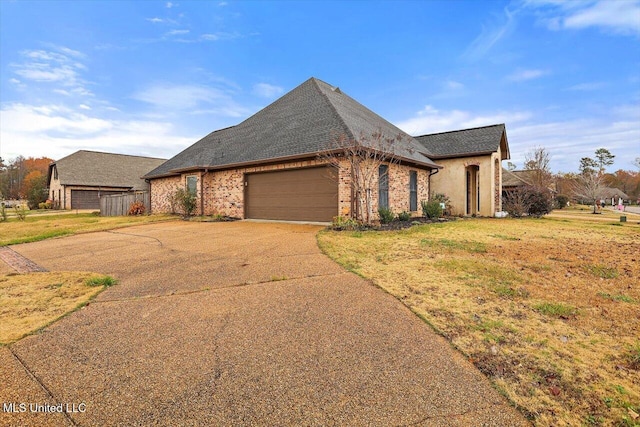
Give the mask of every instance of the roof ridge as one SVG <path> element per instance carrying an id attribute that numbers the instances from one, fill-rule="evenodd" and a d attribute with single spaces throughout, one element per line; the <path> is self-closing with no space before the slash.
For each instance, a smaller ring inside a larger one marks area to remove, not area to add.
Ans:
<path id="1" fill-rule="evenodd" d="M 352 140 L 356 139 L 352 131 L 339 113 L 336 107 L 329 98 L 320 87 L 319 82 L 326 84 L 332 88 L 333 91 L 334 86 L 328 83 L 314 77 L 311 77 L 310 79 L 320 94 L 326 101 L 328 105 L 329 105 L 335 116 L 346 130 L 348 134 L 347 136 Z M 346 95 L 342 91 L 338 92 L 342 95 Z"/>
<path id="2" fill-rule="evenodd" d="M 505 124 L 503 123 L 497 123 L 499 124 L 495 124 L 468 128 L 455 130 L 425 134 L 416 136 L 413 138 L 417 138 L 427 136 L 438 135 L 443 134 L 460 132 L 474 130 L 487 128 L 492 127 L 501 126 L 505 126 Z"/>
<path id="3" fill-rule="evenodd" d="M 158 157 L 142 156 L 129 154 L 119 153 L 113 153 L 109 152 L 92 150 L 80 149 L 75 152 L 68 155 L 58 160 L 58 161 L 66 158 L 78 153 L 83 152 L 89 153 L 102 154 L 122 156 L 132 157 L 139 158 L 155 159 L 160 160 L 166 160 L 168 159 Z M 55 160 L 54 163 L 56 162 Z"/>

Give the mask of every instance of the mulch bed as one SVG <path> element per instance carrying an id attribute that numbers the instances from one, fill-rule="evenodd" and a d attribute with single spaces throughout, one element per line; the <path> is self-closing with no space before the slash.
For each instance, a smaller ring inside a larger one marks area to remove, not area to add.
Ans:
<path id="1" fill-rule="evenodd" d="M 450 217 L 434 219 L 430 219 L 423 217 L 417 217 L 407 221 L 395 220 L 389 223 L 383 224 L 378 223 L 369 225 L 364 224 L 357 226 L 349 226 L 341 227 L 329 226 L 328 228 L 335 231 L 365 231 L 369 230 L 376 231 L 390 231 L 406 229 L 416 225 L 447 222 L 456 220 L 456 217 Z"/>

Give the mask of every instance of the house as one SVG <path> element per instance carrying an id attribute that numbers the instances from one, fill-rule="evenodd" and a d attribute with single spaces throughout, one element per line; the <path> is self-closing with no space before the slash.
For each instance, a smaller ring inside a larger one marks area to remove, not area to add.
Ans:
<path id="1" fill-rule="evenodd" d="M 496 212 L 502 211 L 502 201 L 503 169 L 500 161 L 510 158 L 506 129 L 504 123 L 488 126 L 425 135 L 414 137 L 425 149 L 425 154 L 444 167 L 432 179 L 433 193 L 444 193 L 450 198 L 452 215 L 467 215 L 494 216 Z"/>
<path id="2" fill-rule="evenodd" d="M 148 191 L 149 185 L 141 177 L 153 169 L 164 163 L 166 159 L 154 158 L 81 150 L 48 165 L 48 177 L 49 197 L 54 207 L 62 209 L 100 209 L 100 195 L 118 194 L 131 191 Z"/>
<path id="3" fill-rule="evenodd" d="M 171 212 L 171 195 L 179 188 L 186 188 L 197 196 L 197 214 L 222 214 L 242 218 L 319 221 L 331 221 L 335 216 L 352 214 L 358 206 L 353 193 L 352 172 L 347 160 L 340 160 L 335 168 L 321 153 L 339 153 L 331 142 L 341 138 L 358 140 L 368 147 L 368 137 L 378 133 L 387 138 L 398 138 L 392 149 L 396 161 L 379 167 L 376 188 L 365 189 L 371 196 L 371 211 L 377 213 L 378 207 L 388 207 L 395 212 L 408 211 L 418 215 L 419 201 L 429 199 L 431 176 L 441 167 L 424 153 L 425 149 L 415 139 L 345 94 L 341 90 L 315 78 L 311 78 L 263 109 L 237 125 L 213 132 L 145 175 L 151 185 L 151 212 Z"/>
<path id="4" fill-rule="evenodd" d="M 601 192 L 601 198 L 604 199 L 607 205 L 616 205 L 620 204 L 620 199 L 624 200 L 628 200 L 631 198 L 625 193 L 617 188 L 608 187 L 604 187 Z"/>
<path id="5" fill-rule="evenodd" d="M 502 186 L 503 191 L 503 195 L 520 187 L 531 186 L 535 179 L 534 175 L 534 171 L 526 170 L 514 170 L 510 171 L 504 168 L 502 172 L 503 176 Z"/>

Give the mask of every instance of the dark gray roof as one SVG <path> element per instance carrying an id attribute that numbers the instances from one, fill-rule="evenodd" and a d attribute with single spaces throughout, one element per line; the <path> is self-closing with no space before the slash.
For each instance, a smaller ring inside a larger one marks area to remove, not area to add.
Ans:
<path id="1" fill-rule="evenodd" d="M 164 163 L 166 159 L 164 159 L 81 150 L 80 150 L 51 164 L 49 168 L 49 183 L 51 178 L 52 168 L 56 167 L 59 180 L 62 185 L 71 185 L 105 187 L 119 187 L 137 190 L 147 189 L 146 183 L 141 177 L 153 169 Z"/>
<path id="2" fill-rule="evenodd" d="M 433 161 L 421 153 L 424 149 L 415 139 L 345 94 L 339 89 L 317 79 L 311 78 L 282 97 L 237 125 L 213 132 L 203 138 L 146 175 L 146 178 L 172 175 L 182 171 L 205 168 L 212 169 L 276 161 L 305 156 L 312 157 L 331 148 L 332 141 L 341 136 L 358 139 L 379 132 L 390 138 L 401 137 L 400 142 L 394 144 L 395 154 L 402 159 L 433 168 L 439 167 Z"/>
<path id="3" fill-rule="evenodd" d="M 505 126 L 504 123 L 482 127 L 460 130 L 424 135 L 415 137 L 427 150 L 426 154 L 430 157 L 434 159 L 461 157 L 466 157 L 496 152 L 504 141 L 502 159 L 506 159 L 510 158 Z"/>

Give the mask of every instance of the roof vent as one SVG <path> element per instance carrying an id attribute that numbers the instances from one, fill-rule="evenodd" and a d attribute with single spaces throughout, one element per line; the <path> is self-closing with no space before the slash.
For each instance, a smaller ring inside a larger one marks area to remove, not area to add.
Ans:
<path id="1" fill-rule="evenodd" d="M 337 93 L 342 94 L 342 93 L 339 87 L 336 87 L 332 89 L 333 91 Z"/>

